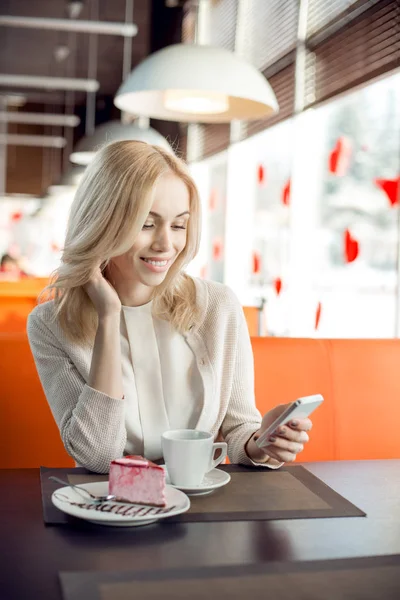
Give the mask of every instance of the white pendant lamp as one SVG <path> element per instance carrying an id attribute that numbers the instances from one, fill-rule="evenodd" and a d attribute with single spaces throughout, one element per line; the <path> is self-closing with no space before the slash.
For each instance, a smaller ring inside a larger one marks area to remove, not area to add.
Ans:
<path id="1" fill-rule="evenodd" d="M 119 109 L 128 113 L 166 120 L 185 122 L 222 123 L 237 119 L 241 120 L 260 119 L 278 111 L 278 104 L 274 93 L 266 78 L 253 66 L 236 55 L 223 48 L 201 45 L 176 44 L 165 48 L 149 56 L 134 69 L 121 85 L 114 99 L 114 103 Z"/>
<path id="2" fill-rule="evenodd" d="M 84 137 L 79 141 L 70 157 L 71 162 L 85 166 L 90 163 L 98 149 L 108 143 L 125 140 L 134 140 L 147 142 L 147 143 L 160 146 L 172 152 L 172 149 L 165 138 L 154 129 L 150 127 L 142 128 L 135 124 L 125 124 L 119 121 L 115 120 L 103 124 L 95 128 L 93 135 Z"/>

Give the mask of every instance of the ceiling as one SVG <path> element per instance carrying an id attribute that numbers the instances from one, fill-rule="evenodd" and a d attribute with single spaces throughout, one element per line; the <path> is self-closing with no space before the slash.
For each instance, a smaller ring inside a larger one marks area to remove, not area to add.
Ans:
<path id="1" fill-rule="evenodd" d="M 123 36 L 95 35 L 86 33 L 45 30 L 0 26 L 0 74 L 7 74 L 83 78 L 96 78 L 100 85 L 96 98 L 96 125 L 114 118 L 119 118 L 120 114 L 113 104 L 113 98 L 122 80 L 124 41 Z M 77 140 L 85 133 L 86 104 L 87 98 L 84 92 L 69 92 L 50 90 L 14 88 L 1 86 L 0 94 L 23 96 L 24 104 L 19 107 L 11 105 L 8 110 L 19 110 L 24 112 L 73 113 L 81 118 L 80 126 L 74 129 L 32 125 L 8 125 L 8 131 L 28 134 L 67 135 L 68 147 L 64 150 L 18 146 L 8 146 L 7 174 L 6 191 L 10 193 L 22 193 L 43 194 L 51 183 L 55 183 L 68 164 L 68 156 Z M 138 27 L 138 33 L 132 40 L 131 67 L 135 66 L 149 54 L 167 45 L 180 41 L 184 1 L 173 2 L 166 0 L 133 0 L 133 21 Z M 125 22 L 125 0 L 86 0 L 82 2 L 71 2 L 67 0 L 0 0 L 0 15 L 7 15 L 64 19 L 71 18 L 71 8 L 80 7 L 78 19 L 120 22 Z M 158 122 L 151 123 L 164 135 L 178 136 L 177 124 Z M 92 56 L 97 56 L 96 75 L 89 77 L 89 48 L 94 42 L 98 50 Z"/>

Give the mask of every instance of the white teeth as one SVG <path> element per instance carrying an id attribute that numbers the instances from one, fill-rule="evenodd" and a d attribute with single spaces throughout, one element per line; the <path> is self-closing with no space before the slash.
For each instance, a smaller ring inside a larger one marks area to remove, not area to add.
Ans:
<path id="1" fill-rule="evenodd" d="M 146 262 L 155 266 L 161 267 L 166 266 L 168 261 L 152 261 L 148 259 L 144 258 L 143 260 Z"/>

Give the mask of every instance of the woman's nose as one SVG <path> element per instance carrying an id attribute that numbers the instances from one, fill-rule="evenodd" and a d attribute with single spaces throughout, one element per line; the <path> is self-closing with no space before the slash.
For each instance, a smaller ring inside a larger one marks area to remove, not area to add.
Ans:
<path id="1" fill-rule="evenodd" d="M 156 235 L 153 243 L 153 247 L 159 251 L 163 251 L 164 252 L 170 250 L 171 246 L 171 235 L 168 229 L 163 227 L 156 231 Z"/>

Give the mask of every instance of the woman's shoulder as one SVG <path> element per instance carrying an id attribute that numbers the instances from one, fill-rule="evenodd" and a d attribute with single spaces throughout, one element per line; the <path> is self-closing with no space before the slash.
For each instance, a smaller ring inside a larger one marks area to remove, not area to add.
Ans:
<path id="1" fill-rule="evenodd" d="M 53 300 L 48 300 L 50 301 L 43 302 L 37 305 L 31 312 L 28 317 L 28 319 L 34 322 L 39 322 L 41 321 L 45 323 L 49 323 L 54 320 L 55 312 L 55 306 Z"/>
<path id="2" fill-rule="evenodd" d="M 34 308 L 28 316 L 27 325 L 27 332 L 29 338 L 35 337 L 42 332 L 50 330 L 51 331 L 58 328 L 58 324 L 56 318 L 54 301 L 50 300 L 39 304 Z"/>
<path id="3" fill-rule="evenodd" d="M 224 284 L 214 281 L 196 278 L 193 278 L 196 287 L 197 303 L 199 307 L 204 313 L 204 315 L 208 314 L 211 312 L 218 312 L 222 311 L 232 313 L 238 313 L 241 309 L 240 303 L 236 295 L 230 287 Z"/>
<path id="4" fill-rule="evenodd" d="M 209 280 L 203 280 L 206 286 L 210 300 L 211 300 L 217 303 L 228 303 L 232 304 L 237 305 L 239 301 L 236 295 L 230 287 L 224 284 L 217 282 Z"/>

